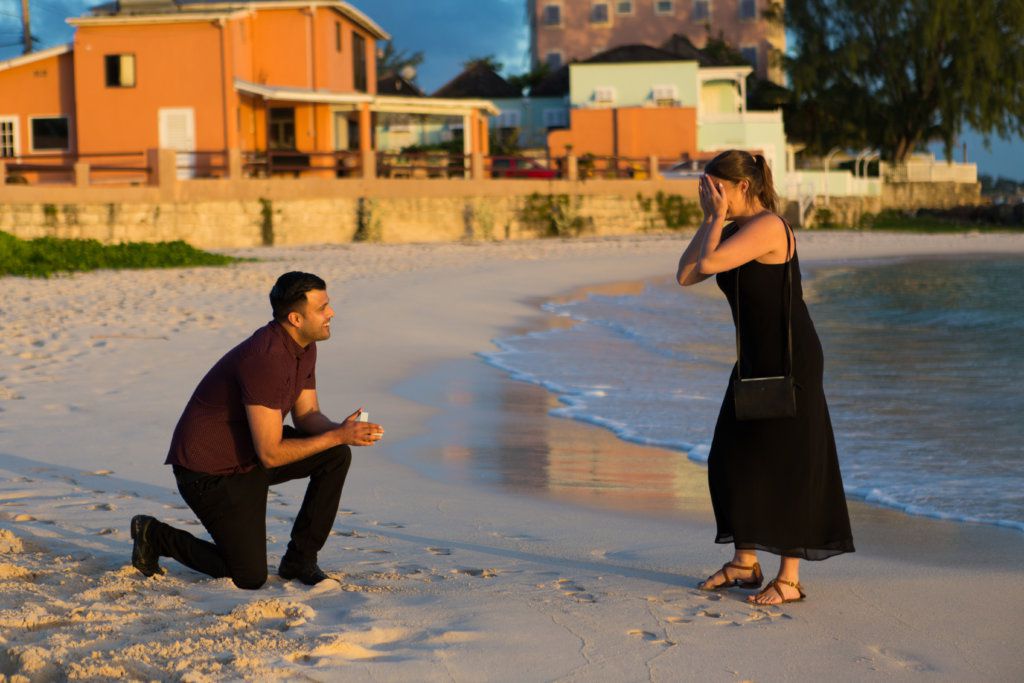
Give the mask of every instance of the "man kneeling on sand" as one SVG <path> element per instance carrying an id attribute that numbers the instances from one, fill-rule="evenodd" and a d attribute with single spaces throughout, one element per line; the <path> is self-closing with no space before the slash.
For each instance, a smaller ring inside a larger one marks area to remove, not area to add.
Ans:
<path id="1" fill-rule="evenodd" d="M 175 428 L 166 462 L 172 466 L 180 493 L 213 539 L 213 544 L 143 514 L 131 519 L 132 564 L 147 577 L 161 571 L 158 557 L 170 557 L 191 568 L 215 578 L 228 577 L 241 589 L 258 589 L 267 581 L 266 516 L 268 486 L 308 476 L 309 483 L 278 570 L 279 576 L 312 585 L 328 578 L 316 561 L 332 527 L 351 460 L 350 446 L 371 446 L 383 437 L 382 426 L 359 420 L 361 408 L 339 425 L 320 413 L 315 382 L 316 342 L 330 338 L 330 321 L 334 316 L 323 279 L 311 274 L 290 271 L 279 278 L 269 294 L 274 319 L 221 358 L 198 384 Z M 291 411 L 294 427 L 283 425 L 283 417 Z"/>

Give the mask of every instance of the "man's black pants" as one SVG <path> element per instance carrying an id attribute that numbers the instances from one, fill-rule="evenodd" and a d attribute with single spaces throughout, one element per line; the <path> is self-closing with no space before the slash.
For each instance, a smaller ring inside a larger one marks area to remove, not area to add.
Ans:
<path id="1" fill-rule="evenodd" d="M 266 506 L 269 486 L 300 478 L 310 478 L 307 490 L 292 529 L 285 557 L 301 565 L 316 562 L 317 554 L 324 544 L 336 518 L 342 490 L 351 461 L 351 451 L 348 446 L 338 446 L 293 463 L 268 470 L 259 466 L 246 473 L 222 476 L 197 473 L 175 466 L 175 475 L 180 493 L 213 539 L 213 544 L 159 521 L 150 526 L 149 535 L 151 542 L 161 557 L 170 557 L 195 570 L 215 578 L 230 577 L 238 588 L 257 589 L 263 586 L 268 576 L 266 544 Z M 285 426 L 284 438 L 296 438 L 302 435 L 290 426 Z"/>

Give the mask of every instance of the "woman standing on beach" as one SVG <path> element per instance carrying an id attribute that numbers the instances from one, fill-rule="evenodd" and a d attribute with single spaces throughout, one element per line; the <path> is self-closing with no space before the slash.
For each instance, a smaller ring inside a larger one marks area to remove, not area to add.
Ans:
<path id="1" fill-rule="evenodd" d="M 737 420 L 732 383 L 728 387 L 717 422 L 708 462 L 709 487 L 717 524 L 716 543 L 732 543 L 736 549 L 733 559 L 699 585 L 702 590 L 719 590 L 732 587 L 760 588 L 764 580 L 755 551 L 761 550 L 782 556 L 777 577 L 747 601 L 765 605 L 801 600 L 806 596 L 799 581 L 799 559 L 820 560 L 854 550 L 833 433 L 822 386 L 823 358 L 820 342 L 803 300 L 794 234 L 779 214 L 771 172 L 763 156 L 732 149 L 712 159 L 699 182 L 699 194 L 705 220 L 681 256 L 677 274 L 678 284 L 689 287 L 715 274 L 718 287 L 725 293 L 740 331 L 743 377 L 782 376 L 786 362 L 787 316 L 792 324 L 792 373 L 796 387 L 796 417 L 753 420 Z M 792 289 L 785 288 L 786 262 L 792 257 Z M 788 317 L 784 305 L 791 290 L 792 308 Z"/>

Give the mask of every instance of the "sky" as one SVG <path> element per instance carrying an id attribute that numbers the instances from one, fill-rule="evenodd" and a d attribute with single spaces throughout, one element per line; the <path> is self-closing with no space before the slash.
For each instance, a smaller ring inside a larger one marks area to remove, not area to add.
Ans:
<path id="1" fill-rule="evenodd" d="M 460 72 L 464 61 L 477 57 L 492 55 L 505 66 L 504 75 L 522 73 L 528 69 L 529 55 L 525 0 L 348 0 L 391 34 L 396 49 L 408 52 L 422 51 L 426 55 L 417 77 L 418 84 L 430 94 Z M 967 144 L 968 160 L 979 164 L 979 173 L 1005 177 L 1024 182 L 1024 138 L 990 140 L 990 149 L 985 148 L 982 134 L 968 130 L 961 140 Z M 30 0 L 33 32 L 42 42 L 36 47 L 47 47 L 71 41 L 72 29 L 63 22 L 66 17 L 80 15 L 99 0 Z M 16 56 L 21 53 L 20 0 L 0 0 L 0 60 Z M 941 145 L 932 145 L 937 157 L 942 158 Z M 953 157 L 958 161 L 962 160 L 959 147 Z"/>

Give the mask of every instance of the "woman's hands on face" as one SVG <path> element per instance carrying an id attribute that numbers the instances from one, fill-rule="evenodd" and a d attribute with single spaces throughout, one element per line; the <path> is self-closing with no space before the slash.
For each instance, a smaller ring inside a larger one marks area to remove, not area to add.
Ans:
<path id="1" fill-rule="evenodd" d="M 716 220 L 720 218 L 724 220 L 728 214 L 728 201 L 720 181 L 713 181 L 708 175 L 701 175 L 698 188 L 700 204 L 706 218 Z"/>

